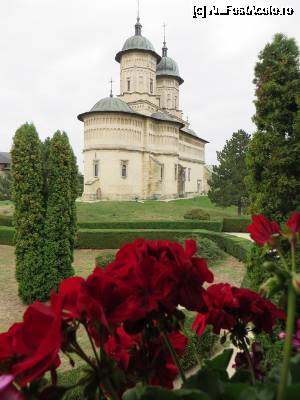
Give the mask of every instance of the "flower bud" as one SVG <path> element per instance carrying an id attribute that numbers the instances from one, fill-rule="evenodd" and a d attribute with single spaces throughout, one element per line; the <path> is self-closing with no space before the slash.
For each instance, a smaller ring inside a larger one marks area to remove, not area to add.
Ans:
<path id="1" fill-rule="evenodd" d="M 269 271 L 272 272 L 276 270 L 276 266 L 275 266 L 274 262 L 270 261 L 267 261 L 263 263 L 263 267 Z"/>
<path id="2" fill-rule="evenodd" d="M 259 292 L 264 294 L 268 297 L 270 297 L 282 289 L 284 285 L 283 281 L 276 275 L 271 277 L 260 286 L 259 291 Z"/>
<path id="3" fill-rule="evenodd" d="M 292 283 L 295 290 L 297 294 L 300 294 L 300 274 L 296 274 L 294 275 L 293 276 Z"/>

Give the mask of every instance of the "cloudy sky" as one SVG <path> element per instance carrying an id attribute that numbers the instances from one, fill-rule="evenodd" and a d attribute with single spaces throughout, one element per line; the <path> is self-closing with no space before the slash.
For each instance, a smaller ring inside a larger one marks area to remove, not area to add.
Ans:
<path id="1" fill-rule="evenodd" d="M 113 76 L 115 95 L 119 90 L 119 65 L 114 59 L 116 52 L 120 50 L 125 40 L 133 34 L 138 0 L 1 0 L 0 12 L 0 151 L 9 151 L 15 130 L 25 121 L 34 122 L 42 140 L 58 129 L 64 130 L 68 133 L 82 170 L 83 124 L 76 118 L 79 113 L 87 111 L 100 99 L 109 95 L 109 80 Z M 211 143 L 207 146 L 206 159 L 208 164 L 216 163 L 216 151 L 221 149 L 233 132 L 241 128 L 251 133 L 255 130 L 250 118 L 254 112 L 253 101 L 254 97 L 253 72 L 258 53 L 277 31 L 295 38 L 300 45 L 300 2 L 296 0 L 140 0 L 143 35 L 150 39 L 157 51 L 161 52 L 163 31 L 162 24 L 166 21 L 169 53 L 178 63 L 185 82 L 181 87 L 181 107 L 190 120 L 193 130 Z M 205 19 L 193 19 L 193 5 L 238 6 L 289 6 L 294 8 L 294 16 L 212 16 Z"/>

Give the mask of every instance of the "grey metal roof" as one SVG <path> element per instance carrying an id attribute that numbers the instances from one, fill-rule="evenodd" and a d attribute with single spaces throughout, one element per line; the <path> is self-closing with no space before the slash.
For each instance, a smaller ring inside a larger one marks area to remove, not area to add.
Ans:
<path id="1" fill-rule="evenodd" d="M 114 111 L 112 112 L 116 112 L 135 113 L 126 102 L 116 97 L 108 97 L 102 99 L 96 103 L 90 111 L 90 112 L 99 111 L 105 112 L 105 111 L 109 112 Z"/>
<path id="2" fill-rule="evenodd" d="M 94 112 L 113 112 L 131 114 L 137 115 L 137 114 L 127 103 L 120 99 L 116 97 L 108 97 L 102 99 L 95 104 L 90 111 L 82 114 L 78 115 L 78 119 L 82 121 L 83 121 L 83 116 Z"/>
<path id="3" fill-rule="evenodd" d="M 183 131 L 183 132 L 193 136 L 198 139 L 199 139 L 204 142 L 206 143 L 210 143 L 209 142 L 199 137 L 196 133 L 196 132 L 186 126 L 182 128 L 181 127 L 181 131 Z"/>
<path id="4" fill-rule="evenodd" d="M 11 156 L 9 152 L 0 152 L 0 163 L 3 164 L 11 164 Z"/>
<path id="5" fill-rule="evenodd" d="M 161 60 L 157 66 L 157 76 L 173 76 L 178 80 L 181 85 L 184 81 L 180 76 L 178 65 L 175 60 L 167 56 L 163 56 Z"/>
<path id="6" fill-rule="evenodd" d="M 117 53 L 116 57 L 115 58 L 119 63 L 123 54 L 129 51 L 135 50 L 140 51 L 146 51 L 151 53 L 156 57 L 159 62 L 161 58 L 158 54 L 157 54 L 154 47 L 150 41 L 145 37 L 141 35 L 141 32 L 142 26 L 139 21 L 139 17 L 138 20 L 135 26 L 135 35 L 128 38 L 125 42 L 121 51 Z"/>
<path id="7" fill-rule="evenodd" d="M 169 115 L 162 112 L 156 112 L 152 114 L 151 117 L 155 119 L 164 121 L 179 122 L 179 121 Z"/>

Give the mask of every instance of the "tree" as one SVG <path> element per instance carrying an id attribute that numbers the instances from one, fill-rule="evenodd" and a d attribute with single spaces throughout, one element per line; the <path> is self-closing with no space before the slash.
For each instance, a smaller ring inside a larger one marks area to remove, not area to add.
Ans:
<path id="1" fill-rule="evenodd" d="M 49 269 L 56 268 L 60 280 L 71 276 L 75 273 L 72 266 L 76 229 L 76 215 L 75 202 L 77 195 L 77 171 L 76 160 L 69 143 L 67 135 L 63 132 L 57 131 L 49 143 L 47 143 L 48 148 L 47 153 L 47 206 L 45 224 L 45 236 L 46 240 L 45 247 L 45 263 Z"/>
<path id="2" fill-rule="evenodd" d="M 241 215 L 242 208 L 247 200 L 247 194 L 244 179 L 247 174 L 246 161 L 245 162 L 246 151 L 250 141 L 250 136 L 244 130 L 238 130 L 237 132 L 233 133 L 232 138 L 226 141 L 226 143 L 222 151 L 217 153 L 217 158 L 219 162 L 219 166 L 214 166 L 212 176 L 209 182 L 210 188 L 208 195 L 211 201 L 217 205 L 225 207 L 233 205 L 237 206 L 238 210 L 238 215 Z"/>
<path id="3" fill-rule="evenodd" d="M 256 101 L 255 99 L 256 112 L 253 119 L 257 127 L 257 132 L 253 135 L 247 156 L 247 165 L 249 173 L 246 179 L 246 183 L 250 198 L 252 213 L 263 213 L 270 218 L 280 221 L 285 219 L 288 214 L 300 204 L 299 157 L 299 143 L 300 137 L 299 132 L 300 124 L 297 120 L 297 112 L 299 117 L 299 106 L 297 102 L 300 92 L 299 50 L 295 40 L 280 34 L 276 34 L 271 44 L 267 44 L 259 56 L 255 69 Z"/>
<path id="4" fill-rule="evenodd" d="M 10 200 L 11 198 L 11 173 L 9 172 L 2 175 L 0 175 L 0 200 Z"/>
<path id="5" fill-rule="evenodd" d="M 30 303 L 37 299 L 42 301 L 47 299 L 52 288 L 56 287 L 57 279 L 57 275 L 54 268 L 50 268 L 44 264 L 44 220 L 45 212 L 43 192 L 44 186 L 42 151 L 42 147 L 36 130 L 33 124 L 26 123 L 16 131 L 13 142 L 12 157 L 13 199 L 15 206 L 14 220 L 15 230 L 16 256 L 16 275 L 19 286 L 19 294 L 22 300 L 26 303 Z"/>

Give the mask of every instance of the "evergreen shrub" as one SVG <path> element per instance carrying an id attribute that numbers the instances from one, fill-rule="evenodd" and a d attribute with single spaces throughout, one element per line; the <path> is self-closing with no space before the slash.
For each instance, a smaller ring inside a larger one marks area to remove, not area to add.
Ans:
<path id="1" fill-rule="evenodd" d="M 190 210 L 184 214 L 184 219 L 190 219 L 195 220 L 193 219 L 200 220 L 210 220 L 210 215 L 202 209 L 201 208 L 198 208 Z"/>
<path id="2" fill-rule="evenodd" d="M 223 232 L 240 232 L 245 233 L 248 225 L 251 223 L 251 219 L 249 218 L 231 218 L 225 217 L 223 220 Z"/>

